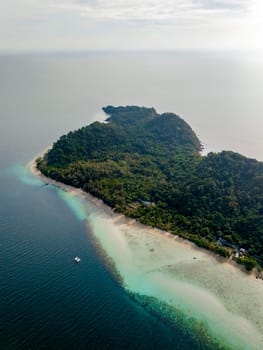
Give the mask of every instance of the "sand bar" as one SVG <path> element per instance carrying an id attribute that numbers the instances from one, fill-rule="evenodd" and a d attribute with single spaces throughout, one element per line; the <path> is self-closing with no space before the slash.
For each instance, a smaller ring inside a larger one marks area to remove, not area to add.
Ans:
<path id="1" fill-rule="evenodd" d="M 31 171 L 45 182 L 63 189 L 62 198 L 67 201 L 82 200 L 82 215 L 87 221 L 88 231 L 99 244 L 101 250 L 107 257 L 121 277 L 123 285 L 130 292 L 155 298 L 167 304 L 176 310 L 180 310 L 184 315 L 200 322 L 218 343 L 230 349 L 263 349 L 263 281 L 243 272 L 232 263 L 226 262 L 205 250 L 199 248 L 190 242 L 162 231 L 148 227 L 114 212 L 100 200 L 78 189 L 59 183 L 44 176 L 37 170 L 35 162 L 32 162 Z"/>

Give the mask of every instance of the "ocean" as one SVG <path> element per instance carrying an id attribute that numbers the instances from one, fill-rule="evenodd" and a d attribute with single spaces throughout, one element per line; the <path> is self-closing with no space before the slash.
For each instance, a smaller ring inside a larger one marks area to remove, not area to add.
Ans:
<path id="1" fill-rule="evenodd" d="M 263 160 L 262 118 L 263 64 L 260 58 L 241 54 L 222 54 L 198 52 L 133 53 L 86 53 L 0 54 L 0 147 L 0 305 L 0 349 L 190 349 L 213 349 L 214 345 L 178 317 L 172 320 L 162 305 L 129 292 L 119 281 L 101 254 L 89 231 L 95 226 L 88 223 L 86 214 L 82 212 L 82 199 L 72 200 L 61 189 L 45 184 L 29 172 L 28 163 L 62 134 L 88 124 L 95 120 L 105 120 L 101 107 L 108 105 L 136 105 L 153 106 L 160 112 L 174 112 L 186 120 L 197 133 L 207 152 L 230 149 L 259 160 Z M 72 259 L 77 255 L 82 257 L 82 264 L 76 265 Z"/>

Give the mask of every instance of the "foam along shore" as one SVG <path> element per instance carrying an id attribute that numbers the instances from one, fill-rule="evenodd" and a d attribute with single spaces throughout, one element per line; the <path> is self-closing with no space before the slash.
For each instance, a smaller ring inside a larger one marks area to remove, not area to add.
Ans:
<path id="1" fill-rule="evenodd" d="M 155 298 L 194 321 L 199 322 L 212 339 L 223 347 L 233 349 L 263 349 L 263 281 L 243 272 L 233 264 L 219 260 L 212 254 L 183 239 L 165 232 L 145 226 L 120 214 L 115 214 L 112 209 L 99 200 L 79 189 L 59 183 L 44 176 L 37 169 L 34 161 L 31 167 L 32 172 L 40 177 L 43 181 L 54 185 L 63 190 L 59 192 L 63 199 L 72 207 L 74 200 L 78 202 L 77 210 L 79 217 L 86 220 L 89 234 L 98 242 L 100 249 L 106 256 L 121 278 L 124 287 L 129 291 L 136 294 Z"/>

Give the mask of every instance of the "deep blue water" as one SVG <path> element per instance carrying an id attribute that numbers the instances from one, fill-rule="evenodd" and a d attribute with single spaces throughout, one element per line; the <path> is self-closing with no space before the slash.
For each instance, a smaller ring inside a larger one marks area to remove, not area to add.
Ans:
<path id="1" fill-rule="evenodd" d="M 209 347 L 197 338 L 191 340 L 179 325 L 171 325 L 125 292 L 105 265 L 93 245 L 83 221 L 76 216 L 54 187 L 44 186 L 27 175 L 24 166 L 39 152 L 63 133 L 89 123 L 93 120 L 103 118 L 98 112 L 101 107 L 108 104 L 134 104 L 163 106 L 168 105 L 167 110 L 178 112 L 173 106 L 174 97 L 181 111 L 189 105 L 187 87 L 182 87 L 182 66 L 185 73 L 190 69 L 193 73 L 193 61 L 175 57 L 176 65 L 171 58 L 157 57 L 152 62 L 148 56 L 128 57 L 86 55 L 34 55 L 10 56 L 0 56 L 0 151 L 0 349 L 173 349 L 204 349 Z M 79 265 L 74 264 L 73 257 L 77 255 L 81 256 L 83 262 Z M 202 119 L 196 120 L 195 124 L 202 130 Z M 193 85 L 189 75 L 183 84 Z M 207 63 L 197 59 L 197 68 Z M 191 93 L 193 102 L 200 98 L 200 90 L 196 100 Z M 195 84 L 201 83 L 195 75 Z M 208 69 L 213 70 L 211 61 Z M 212 102 L 212 92 L 208 104 Z M 128 77 L 132 83 L 127 85 Z M 174 76 L 172 81 L 171 66 Z M 207 91 L 212 89 L 208 84 Z M 214 66 L 219 64 L 217 59 Z"/>

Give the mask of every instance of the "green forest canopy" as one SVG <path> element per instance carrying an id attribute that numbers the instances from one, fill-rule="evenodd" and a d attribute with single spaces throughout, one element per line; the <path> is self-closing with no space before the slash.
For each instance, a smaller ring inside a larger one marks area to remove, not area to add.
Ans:
<path id="1" fill-rule="evenodd" d="M 229 253 L 223 248 L 217 246 L 216 241 L 221 237 L 232 245 L 244 248 L 261 262 L 263 258 L 263 163 L 230 151 L 225 151 L 218 153 L 210 153 L 206 156 L 201 156 L 200 152 L 202 148 L 200 141 L 187 123 L 177 115 L 170 113 L 158 114 L 155 109 L 135 106 L 119 107 L 108 106 L 102 109 L 108 115 L 107 123 L 96 122 L 61 137 L 48 152 L 43 159 L 38 159 L 38 168 L 47 176 L 73 186 L 79 187 L 101 199 L 116 210 L 137 219 L 143 223 L 176 233 L 195 242 L 195 243 L 225 256 Z"/>

